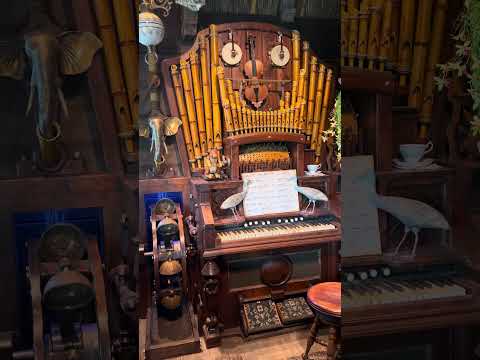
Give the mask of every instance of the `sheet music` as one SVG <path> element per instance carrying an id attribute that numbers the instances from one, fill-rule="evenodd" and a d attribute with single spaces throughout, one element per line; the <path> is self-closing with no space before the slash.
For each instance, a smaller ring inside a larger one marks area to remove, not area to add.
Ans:
<path id="1" fill-rule="evenodd" d="M 372 156 L 342 157 L 342 203 L 347 205 L 342 207 L 342 233 L 341 256 L 356 256 L 377 255 L 381 255 L 381 244 L 379 230 L 377 205 L 374 202 L 374 197 L 376 193 L 376 180 Z"/>
<path id="2" fill-rule="evenodd" d="M 278 171 L 247 173 L 242 174 L 242 178 L 244 182 L 249 181 L 247 194 L 243 202 L 244 212 L 247 217 L 290 212 L 297 212 L 300 210 L 299 205 L 298 192 L 294 189 L 297 184 L 296 170 L 284 170 Z"/>

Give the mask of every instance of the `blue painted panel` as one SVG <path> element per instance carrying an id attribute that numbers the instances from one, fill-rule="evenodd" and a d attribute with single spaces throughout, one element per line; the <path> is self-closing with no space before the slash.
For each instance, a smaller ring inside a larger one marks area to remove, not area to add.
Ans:
<path id="1" fill-rule="evenodd" d="M 167 198 L 179 204 L 183 212 L 183 200 L 181 192 L 160 192 L 154 193 L 144 194 L 145 219 L 146 232 L 147 238 L 147 246 L 148 250 L 151 250 L 152 233 L 150 221 L 151 209 L 156 203 L 159 199 Z"/>

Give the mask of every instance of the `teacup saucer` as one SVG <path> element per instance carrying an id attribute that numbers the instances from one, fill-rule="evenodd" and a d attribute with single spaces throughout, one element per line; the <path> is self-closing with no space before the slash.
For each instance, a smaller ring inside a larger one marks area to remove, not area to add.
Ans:
<path id="1" fill-rule="evenodd" d="M 324 174 L 320 171 L 313 172 L 305 171 L 305 175 L 308 176 L 323 176 L 326 174 Z"/>
<path id="2" fill-rule="evenodd" d="M 415 169 L 428 167 L 434 163 L 435 159 L 430 158 L 426 158 L 417 162 L 406 162 L 402 160 L 398 159 L 393 159 L 393 164 L 396 168 L 403 169 Z"/>

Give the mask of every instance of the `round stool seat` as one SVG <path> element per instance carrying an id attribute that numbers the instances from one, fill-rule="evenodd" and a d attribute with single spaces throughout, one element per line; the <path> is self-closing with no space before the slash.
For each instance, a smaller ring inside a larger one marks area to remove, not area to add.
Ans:
<path id="1" fill-rule="evenodd" d="M 325 322 L 335 326 L 340 322 L 341 316 L 341 282 L 325 282 L 312 286 L 307 293 L 307 301 L 317 315 L 322 317 Z"/>

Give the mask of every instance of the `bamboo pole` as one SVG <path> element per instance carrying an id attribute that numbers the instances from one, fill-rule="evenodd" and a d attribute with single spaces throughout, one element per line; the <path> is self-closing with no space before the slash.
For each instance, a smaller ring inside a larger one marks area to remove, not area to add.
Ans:
<path id="1" fill-rule="evenodd" d="M 138 48 L 136 32 L 136 26 L 132 9 L 128 1 L 120 0 L 112 0 L 116 26 L 122 62 L 122 69 L 126 84 L 129 103 L 132 119 L 132 123 L 136 125 L 138 123 L 139 115 L 138 75 Z"/>
<path id="2" fill-rule="evenodd" d="M 210 52 L 211 74 L 212 107 L 213 115 L 213 124 L 214 144 L 215 148 L 219 150 L 223 148 L 222 133 L 222 123 L 221 118 L 219 97 L 218 90 L 217 72 L 218 62 L 218 42 L 216 29 L 216 25 L 212 24 L 209 26 L 210 32 Z"/>
<path id="3" fill-rule="evenodd" d="M 325 129 L 329 112 L 329 108 L 330 100 L 332 85 L 333 73 L 330 68 L 327 73 L 327 78 L 325 88 L 325 94 L 323 100 L 322 109 L 321 122 L 319 127 L 318 140 L 316 152 L 317 163 L 321 159 L 323 150 L 323 145 L 322 136 Z"/>
<path id="4" fill-rule="evenodd" d="M 190 65 L 184 60 L 180 60 L 180 70 L 182 81 L 187 112 L 188 121 L 194 149 L 195 156 L 197 160 L 197 165 L 200 169 L 202 166 L 202 155 L 197 124 L 195 113 L 195 110 L 192 92 L 189 75 L 190 69 Z"/>
<path id="5" fill-rule="evenodd" d="M 198 54 L 193 50 L 190 54 L 190 62 L 191 74 L 193 85 L 193 91 L 195 103 L 197 122 L 199 132 L 200 144 L 201 150 L 204 157 L 208 155 L 208 150 L 206 130 L 205 123 L 205 116 L 203 106 L 203 101 L 202 86 L 200 82 L 200 77 L 198 63 Z"/>
<path id="6" fill-rule="evenodd" d="M 120 53 L 117 44 L 117 40 L 112 13 L 108 2 L 101 0 L 94 0 L 93 3 L 99 29 L 100 37 L 103 44 L 106 68 L 116 116 L 117 126 L 119 132 L 118 136 L 123 140 L 127 157 L 129 161 L 137 158 L 135 145 L 133 141 L 134 132 L 133 134 L 131 113 L 121 67 L 120 60 Z"/>
<path id="7" fill-rule="evenodd" d="M 417 20 L 417 26 L 413 53 L 412 70 L 410 81 L 409 94 L 408 102 L 409 106 L 420 110 L 422 105 L 424 84 L 427 55 L 431 32 L 432 0 L 419 0 L 419 4 Z"/>
<path id="8" fill-rule="evenodd" d="M 372 9 L 372 13 L 369 30 L 367 57 L 369 59 L 368 70 L 375 70 L 375 62 L 378 57 L 379 46 L 380 40 L 380 26 L 382 18 L 383 8 L 383 4 L 384 0 L 372 0 L 372 4 L 374 4 Z"/>
<path id="9" fill-rule="evenodd" d="M 298 79 L 299 70 L 300 66 L 300 34 L 297 30 L 293 30 L 292 33 L 292 54 L 293 52 L 292 59 L 292 81 L 297 81 Z"/>
<path id="10" fill-rule="evenodd" d="M 304 41 L 303 44 L 303 50 L 302 67 L 305 71 L 305 78 L 304 85 L 302 91 L 303 97 L 304 99 L 308 91 L 309 72 L 310 68 L 310 46 L 308 41 Z"/>
<path id="11" fill-rule="evenodd" d="M 253 127 L 252 110 L 247 108 L 247 113 L 248 131 L 249 133 L 253 133 L 254 132 Z"/>
<path id="12" fill-rule="evenodd" d="M 285 103 L 284 110 L 282 116 L 282 129 L 284 132 L 288 132 L 289 128 L 289 113 L 288 111 L 291 97 L 291 93 L 290 92 L 286 92 L 285 95 Z"/>
<path id="13" fill-rule="evenodd" d="M 238 91 L 235 91 L 234 93 L 235 101 L 237 112 L 238 121 L 239 127 L 239 133 L 241 134 L 245 132 L 245 129 L 246 125 L 243 118 L 242 111 L 242 107 L 240 99 L 240 95 Z"/>
<path id="14" fill-rule="evenodd" d="M 349 61 L 348 65 L 352 67 L 354 66 L 355 58 L 357 53 L 358 39 L 359 15 L 358 16 L 359 10 L 359 0 L 348 0 L 348 22 L 349 26 L 348 47 L 348 57 Z"/>
<path id="15" fill-rule="evenodd" d="M 415 18 L 415 8 L 416 0 L 402 0 L 401 5 L 401 16 L 399 40 L 399 58 L 398 71 L 400 74 L 400 86 L 407 86 L 407 77 L 410 72 L 410 65 L 413 45 Z"/>
<path id="16" fill-rule="evenodd" d="M 300 133 L 304 133 L 305 131 L 305 116 L 306 104 L 307 104 L 305 100 L 302 100 L 301 104 L 300 117 Z"/>
<path id="17" fill-rule="evenodd" d="M 199 40 L 200 53 L 201 71 L 202 84 L 205 119 L 206 134 L 207 140 L 207 145 L 208 151 L 212 150 L 214 147 L 213 122 L 212 117 L 212 112 L 211 91 L 209 81 L 208 63 L 207 48 L 207 40 L 203 35 Z"/>
<path id="18" fill-rule="evenodd" d="M 227 80 L 226 82 L 229 101 L 231 107 L 231 111 L 233 123 L 234 132 L 235 134 L 239 134 L 240 132 L 239 128 L 239 124 L 237 116 L 237 111 L 235 99 L 234 95 L 233 86 L 232 80 Z"/>
<path id="19" fill-rule="evenodd" d="M 298 87 L 303 90 L 302 91 L 300 95 L 298 97 L 296 106 L 300 109 L 301 104 L 304 99 L 304 92 L 303 92 L 305 81 L 306 76 L 306 72 L 305 69 L 301 69 L 299 75 L 299 85 Z M 298 132 L 301 127 L 300 124 L 300 112 L 298 113 L 298 117 L 299 118 L 295 117 L 295 122 L 294 129 Z"/>
<path id="20" fill-rule="evenodd" d="M 195 166 L 195 152 L 193 147 L 188 118 L 186 112 L 186 108 L 183 94 L 182 89 L 180 83 L 178 70 L 176 65 L 172 65 L 171 68 L 172 81 L 175 92 L 175 94 L 180 120 L 181 118 L 186 148 L 189 161 L 193 169 Z"/>
<path id="21" fill-rule="evenodd" d="M 341 59 L 341 66 L 345 66 L 345 60 L 348 55 L 348 45 L 349 41 L 348 38 L 349 26 L 347 6 L 347 2 L 346 0 L 342 0 L 341 3 L 341 8 L 340 12 L 341 16 L 341 22 L 340 20 L 341 30 L 340 28 L 341 34 L 341 41 L 340 45 Z"/>
<path id="22" fill-rule="evenodd" d="M 224 70 L 222 66 L 217 66 L 217 74 L 220 93 L 220 98 L 223 109 L 225 124 L 226 129 L 228 136 L 232 136 L 234 132 L 233 122 L 232 119 L 232 115 L 229 98 L 225 83 Z"/>
<path id="23" fill-rule="evenodd" d="M 385 4 L 383 17 L 381 37 L 380 46 L 379 56 L 380 66 L 380 71 L 384 71 L 386 63 L 388 60 L 390 50 L 391 42 L 390 44 L 391 38 L 392 15 L 393 7 L 393 0 L 385 0 Z"/>
<path id="24" fill-rule="evenodd" d="M 427 63 L 427 67 L 425 75 L 424 100 L 420 117 L 419 139 L 427 139 L 428 130 L 432 119 L 434 95 L 435 88 L 434 79 L 436 71 L 436 67 L 440 60 L 440 58 L 443 47 L 444 36 L 446 24 L 446 20 L 448 5 L 448 0 L 437 0 L 433 20 L 431 45 L 429 51 L 429 58 Z"/>
<path id="25" fill-rule="evenodd" d="M 307 104 L 308 107 L 307 112 L 306 133 L 307 137 L 307 143 L 309 143 L 311 139 L 312 129 L 313 125 L 314 107 L 314 102 L 316 86 L 317 76 L 317 57 L 312 56 L 310 68 L 310 73 L 309 88 Z"/>
<path id="26" fill-rule="evenodd" d="M 389 0 L 392 1 L 392 4 L 391 33 L 390 44 L 389 57 L 390 69 L 397 69 L 398 67 L 399 40 L 400 26 L 401 10 L 401 6 L 400 4 L 401 0 Z"/>
<path id="27" fill-rule="evenodd" d="M 320 121 L 322 106 L 322 102 L 325 84 L 325 79 L 326 67 L 322 64 L 320 64 L 319 69 L 318 83 L 317 88 L 315 100 L 315 107 L 313 121 L 313 125 L 311 138 L 310 149 L 315 150 L 317 146 Z"/>
<path id="28" fill-rule="evenodd" d="M 358 47 L 358 51 L 357 56 L 359 60 L 358 64 L 360 68 L 364 68 L 364 62 L 367 56 L 368 36 L 368 29 L 370 16 L 369 5 L 369 0 L 361 0 L 360 10 L 359 17 L 359 30 Z"/>
<path id="29" fill-rule="evenodd" d="M 241 105 L 242 120 L 243 124 L 243 133 L 248 133 L 248 122 L 247 113 L 246 109 L 244 105 Z"/>

